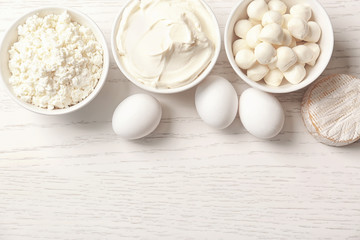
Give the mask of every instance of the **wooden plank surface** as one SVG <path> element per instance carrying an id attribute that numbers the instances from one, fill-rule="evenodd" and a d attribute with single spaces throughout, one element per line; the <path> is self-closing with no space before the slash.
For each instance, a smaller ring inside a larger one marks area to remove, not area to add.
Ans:
<path id="1" fill-rule="evenodd" d="M 360 240 L 360 142 L 344 148 L 331 148 L 318 143 L 307 133 L 300 116 L 300 104 L 304 91 L 277 96 L 286 110 L 286 121 L 284 129 L 280 135 L 271 141 L 265 141 L 254 138 L 245 131 L 238 117 L 231 127 L 223 131 L 215 130 L 205 125 L 199 118 L 194 107 L 194 90 L 169 96 L 155 95 L 163 105 L 163 116 L 159 128 L 147 138 L 135 141 L 125 141 L 114 135 L 111 128 L 111 115 L 121 100 L 134 93 L 143 92 L 127 81 L 111 58 L 111 69 L 106 85 L 98 97 L 86 108 L 69 116 L 50 117 L 33 114 L 21 108 L 9 98 L 3 88 L 0 88 L 0 240 L 84 239 L 88 240 L 107 239 L 227 239 L 261 239 L 296 240 L 313 239 Z M 335 47 L 333 57 L 324 75 L 335 73 L 348 73 L 360 77 L 360 0 L 320 0 L 331 17 L 335 33 Z M 106 36 L 109 46 L 112 23 L 125 1 L 75 0 L 71 1 L 59 0 L 55 1 L 25 0 L 10 1 L 0 0 L 0 39 L 13 21 L 31 9 L 48 5 L 73 7 L 83 12 L 95 20 Z M 233 73 L 223 49 L 213 73 L 229 78 L 239 94 L 248 87 Z M 237 0 L 207 0 L 217 15 L 222 33 L 228 16 Z"/>

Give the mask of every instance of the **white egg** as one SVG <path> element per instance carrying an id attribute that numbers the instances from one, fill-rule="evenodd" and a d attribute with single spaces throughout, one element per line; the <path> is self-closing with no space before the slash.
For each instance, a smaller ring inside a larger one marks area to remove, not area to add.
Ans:
<path id="1" fill-rule="evenodd" d="M 227 80 L 219 76 L 209 76 L 197 87 L 195 95 L 195 103 L 197 111 L 202 120 L 208 125 L 218 129 L 224 129 L 228 127 L 234 120 L 236 116 L 238 108 L 238 97 L 236 92 L 234 88 L 231 83 Z"/>
<path id="2" fill-rule="evenodd" d="M 112 122 L 113 129 L 115 133 L 123 138 L 131 140 L 136 139 L 142 138 L 150 134 L 156 129 L 160 122 L 162 114 L 162 109 L 160 103 L 153 97 L 149 95 L 145 94 L 135 94 L 127 98 L 120 103 L 114 112 Z"/>
<path id="3" fill-rule="evenodd" d="M 239 112 L 240 118 L 246 130 L 253 135 L 258 138 L 263 139 L 270 139 L 278 135 L 281 131 L 283 127 L 285 119 L 284 111 L 279 101 L 273 96 L 267 93 L 258 90 L 253 88 L 249 88 L 243 92 L 240 98 L 239 108 Z"/>

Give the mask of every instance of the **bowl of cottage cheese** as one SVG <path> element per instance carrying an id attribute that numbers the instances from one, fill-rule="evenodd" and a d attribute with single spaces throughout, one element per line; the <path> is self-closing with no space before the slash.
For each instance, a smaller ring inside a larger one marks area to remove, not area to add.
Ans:
<path id="1" fill-rule="evenodd" d="M 5 34 L 0 47 L 1 63 L 0 61 L 1 71 L 0 76 L 5 87 L 12 98 L 23 107 L 34 112 L 47 115 L 60 115 L 76 111 L 88 104 L 95 98 L 102 88 L 107 77 L 109 65 L 109 54 L 104 36 L 96 24 L 89 17 L 73 9 L 57 8 L 44 8 L 31 11 L 14 22 Z"/>
<path id="2" fill-rule="evenodd" d="M 156 1 L 146 0 L 131 0 L 126 3 L 116 19 L 114 24 L 111 38 L 113 55 L 118 66 L 127 79 L 139 87 L 151 92 L 167 94 L 181 92 L 191 88 L 198 84 L 210 73 L 216 62 L 220 52 L 221 44 L 221 35 L 216 17 L 208 5 L 202 0 L 160 0 Z"/>

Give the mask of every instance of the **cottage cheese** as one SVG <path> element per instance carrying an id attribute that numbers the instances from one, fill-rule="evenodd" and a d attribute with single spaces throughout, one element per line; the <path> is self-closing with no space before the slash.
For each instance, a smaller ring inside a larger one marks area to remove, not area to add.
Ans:
<path id="1" fill-rule="evenodd" d="M 86 98 L 94 89 L 102 73 L 103 63 L 103 50 L 101 45 L 97 41 L 92 31 L 88 28 L 72 21 L 68 13 L 65 12 L 59 15 L 50 14 L 44 17 L 37 15 L 32 16 L 27 19 L 26 23 L 18 27 L 18 41 L 14 43 L 9 52 L 10 56 L 9 67 L 12 75 L 9 80 L 17 97 L 26 102 L 42 108 L 53 109 L 58 109 L 67 108 L 80 102 Z"/>

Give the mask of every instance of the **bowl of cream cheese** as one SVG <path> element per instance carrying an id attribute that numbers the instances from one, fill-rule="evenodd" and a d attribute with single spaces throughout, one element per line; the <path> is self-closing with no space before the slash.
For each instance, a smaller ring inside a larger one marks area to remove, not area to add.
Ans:
<path id="1" fill-rule="evenodd" d="M 160 0 L 156 1 L 144 0 L 129 0 L 118 15 L 114 23 L 111 40 L 112 50 L 116 63 L 126 78 L 139 87 L 150 92 L 167 94 L 185 91 L 197 85 L 211 72 L 219 56 L 221 45 L 221 35 L 216 17 L 208 5 L 203 0 Z"/>
<path id="2" fill-rule="evenodd" d="M 0 60 L 1 70 L 0 77 L 5 88 L 14 101 L 28 110 L 45 115 L 61 115 L 76 111 L 88 104 L 96 97 L 102 88 L 107 77 L 109 65 L 109 52 L 103 34 L 97 25 L 86 15 L 73 9 L 57 7 L 49 7 L 33 10 L 14 21 L 5 34 L 0 47 Z"/>

